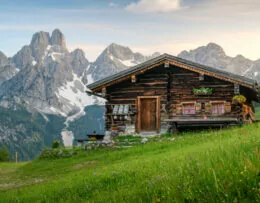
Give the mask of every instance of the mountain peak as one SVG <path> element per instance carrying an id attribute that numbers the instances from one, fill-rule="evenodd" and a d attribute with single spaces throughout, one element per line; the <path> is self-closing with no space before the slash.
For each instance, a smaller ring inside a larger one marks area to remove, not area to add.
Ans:
<path id="1" fill-rule="evenodd" d="M 113 42 L 114 43 L 112 43 L 107 47 L 115 47 L 113 48 L 120 47 L 125 47 L 125 46 L 117 44 Z"/>
<path id="2" fill-rule="evenodd" d="M 133 51 L 128 47 L 116 44 L 117 43 L 113 43 L 109 45 L 105 50 L 105 54 L 114 56 L 115 57 L 121 60 L 131 60 L 133 55 Z"/>
<path id="3" fill-rule="evenodd" d="M 237 55 L 236 55 L 235 59 L 242 59 L 242 60 L 246 59 L 243 55 L 239 54 Z"/>
<path id="4" fill-rule="evenodd" d="M 2 65 L 6 65 L 8 63 L 8 59 L 4 53 L 0 51 L 0 68 Z"/>
<path id="5" fill-rule="evenodd" d="M 66 42 L 65 38 L 63 34 L 59 29 L 55 29 L 52 33 L 50 41 L 52 45 L 58 45 L 65 49 L 66 49 Z"/>
<path id="6" fill-rule="evenodd" d="M 50 36 L 48 32 L 41 31 L 36 33 L 33 36 L 30 45 L 30 49 L 31 47 L 33 57 L 34 57 L 38 60 L 42 57 L 47 47 L 50 43 Z"/>
<path id="7" fill-rule="evenodd" d="M 78 48 L 77 48 L 73 51 L 71 52 L 74 54 L 86 55 L 85 54 L 85 53 L 82 49 Z"/>
<path id="8" fill-rule="evenodd" d="M 211 50 L 216 50 L 214 51 L 225 53 L 222 47 L 219 45 L 215 43 L 210 42 L 206 47 L 207 48 Z"/>
<path id="9" fill-rule="evenodd" d="M 121 45 L 114 43 L 112 43 L 105 49 L 113 51 L 114 50 L 126 50 L 130 52 L 132 52 L 132 51 L 129 47 Z"/>
<path id="10" fill-rule="evenodd" d="M 36 33 L 32 36 L 32 39 L 30 45 L 32 47 L 38 47 L 43 45 L 47 47 L 50 41 L 50 36 L 48 32 L 40 31 Z"/>

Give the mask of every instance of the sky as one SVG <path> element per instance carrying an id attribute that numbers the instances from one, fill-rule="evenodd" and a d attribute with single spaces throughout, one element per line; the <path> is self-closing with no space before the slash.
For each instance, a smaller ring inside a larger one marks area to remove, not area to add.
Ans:
<path id="1" fill-rule="evenodd" d="M 8 56 L 12 56 L 25 45 L 29 44 L 32 36 L 35 32 L 42 31 L 52 32 L 55 28 L 59 28 L 66 37 L 67 46 L 71 51 L 76 48 L 80 48 L 84 50 L 88 59 L 93 62 L 96 58 L 109 44 L 114 43 L 130 47 L 134 51 L 149 55 L 156 51 L 169 54 L 178 55 L 181 51 L 194 49 L 200 46 L 206 45 L 210 42 L 216 43 L 223 47 L 226 52 L 229 56 L 235 56 L 241 54 L 250 59 L 255 60 L 260 58 L 260 0 L 0 0 L 0 50 Z"/>

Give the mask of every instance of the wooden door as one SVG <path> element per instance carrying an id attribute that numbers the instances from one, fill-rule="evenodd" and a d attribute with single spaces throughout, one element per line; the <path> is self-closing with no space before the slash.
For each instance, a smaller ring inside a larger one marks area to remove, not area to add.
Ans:
<path id="1" fill-rule="evenodd" d="M 156 99 L 152 98 L 149 98 L 145 99 L 141 99 L 141 131 L 156 131 Z"/>
<path id="2" fill-rule="evenodd" d="M 160 106 L 160 97 L 156 96 L 140 96 L 137 101 L 138 109 L 137 129 L 137 132 L 140 133 L 141 131 L 146 132 L 156 131 L 159 132 L 160 126 L 160 119 L 159 121 L 160 115 L 160 110 L 159 112 Z"/>

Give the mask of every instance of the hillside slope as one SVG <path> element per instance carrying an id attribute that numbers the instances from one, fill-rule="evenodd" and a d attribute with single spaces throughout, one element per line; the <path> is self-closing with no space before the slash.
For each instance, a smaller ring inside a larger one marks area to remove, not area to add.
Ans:
<path id="1" fill-rule="evenodd" d="M 60 116 L 54 115 L 46 115 L 36 112 L 28 112 L 24 107 L 18 107 L 14 110 L 0 107 L 0 148 L 5 145 L 10 153 L 12 160 L 15 156 L 15 152 L 18 152 L 20 161 L 27 161 L 33 159 L 38 156 L 41 150 L 46 147 L 50 147 L 53 141 L 57 139 L 57 140 L 64 141 L 65 138 L 61 136 L 61 132 L 64 131 L 73 132 L 73 138 L 79 138 L 86 137 L 86 134 L 91 133 L 95 130 L 99 133 L 104 133 L 103 124 L 104 126 L 104 121 L 103 117 L 104 107 L 97 105 L 91 105 L 85 108 L 86 115 L 82 117 L 71 122 L 69 128 L 65 124 L 66 118 Z"/>
<path id="2" fill-rule="evenodd" d="M 31 162 L 18 164 L 0 164 L 0 202 L 34 202 L 38 201 L 53 202 L 256 202 L 260 200 L 260 179 L 259 175 L 260 163 L 260 155 L 259 151 L 260 143 L 260 124 L 216 131 L 195 133 L 183 133 L 174 139 L 162 138 L 152 139 L 145 145 L 138 145 L 129 149 L 107 149 L 92 151 L 78 151 L 78 154 L 70 158 L 58 159 L 39 159 Z"/>

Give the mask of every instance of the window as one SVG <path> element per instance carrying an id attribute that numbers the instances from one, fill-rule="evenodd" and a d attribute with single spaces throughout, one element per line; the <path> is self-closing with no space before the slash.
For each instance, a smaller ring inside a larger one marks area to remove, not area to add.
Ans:
<path id="1" fill-rule="evenodd" d="M 224 114 L 225 112 L 224 107 L 224 103 L 213 103 L 212 106 L 212 113 L 215 114 Z"/>
<path id="2" fill-rule="evenodd" d="M 183 113 L 186 114 L 195 114 L 195 107 L 194 103 L 190 103 L 192 104 L 183 104 Z"/>

